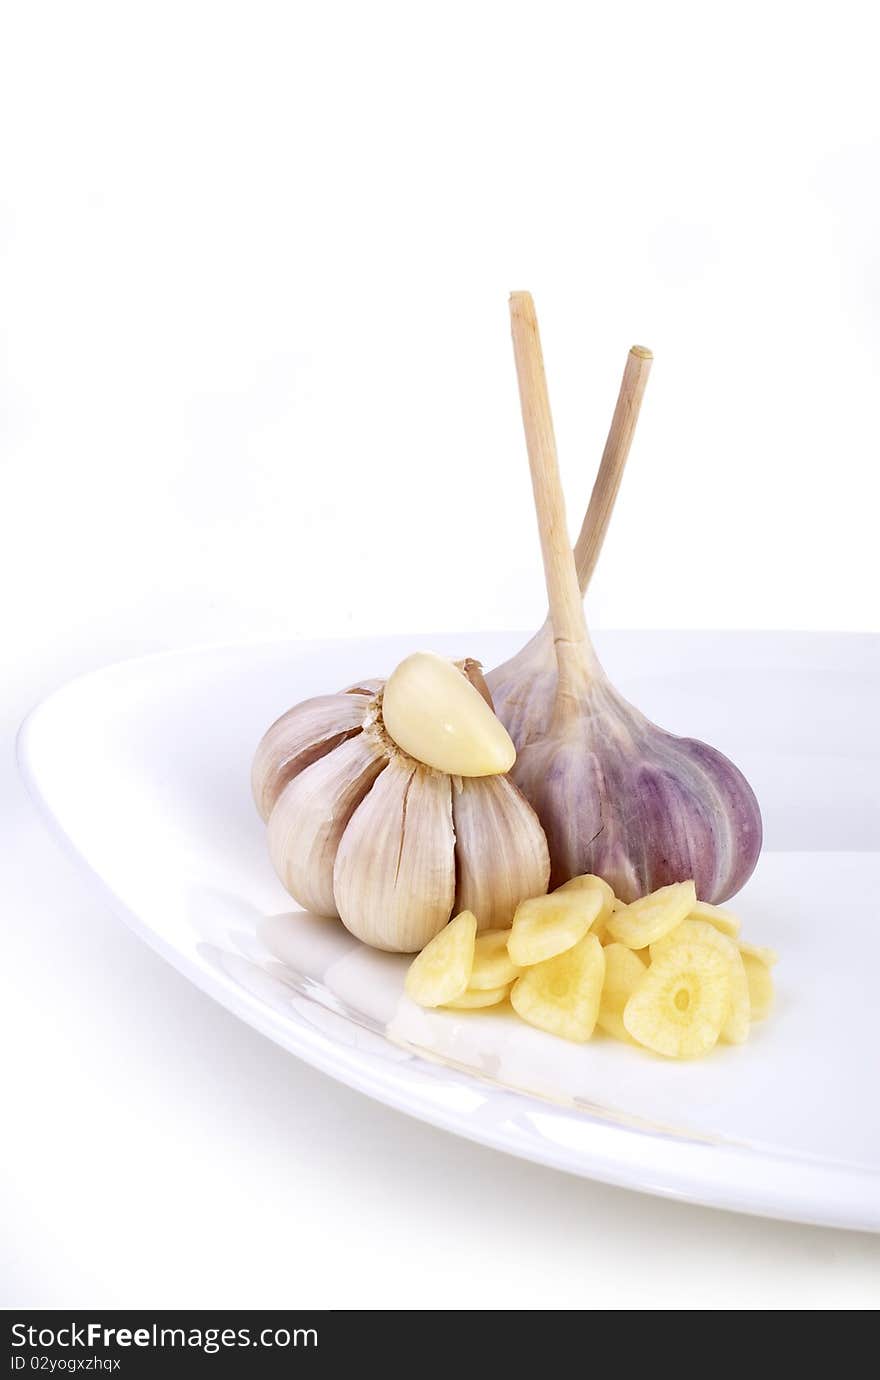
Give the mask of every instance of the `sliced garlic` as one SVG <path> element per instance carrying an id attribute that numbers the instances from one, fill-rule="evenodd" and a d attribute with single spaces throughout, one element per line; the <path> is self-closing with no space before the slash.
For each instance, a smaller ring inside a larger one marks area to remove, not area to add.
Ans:
<path id="1" fill-rule="evenodd" d="M 490 989 L 474 989 L 469 987 L 461 996 L 444 1004 L 445 1009 L 459 1009 L 464 1010 L 489 1008 L 499 1005 L 506 1000 L 511 989 L 511 984 L 507 984 L 498 988 Z"/>
<path id="2" fill-rule="evenodd" d="M 742 1044 L 747 1040 L 750 1028 L 751 1012 L 747 975 L 738 945 L 708 920 L 696 919 L 692 916 L 650 945 L 651 964 L 665 953 L 682 944 L 701 945 L 715 949 L 726 959 L 729 968 L 730 986 L 729 1004 L 720 1035 L 727 1043 Z"/>
<path id="3" fill-rule="evenodd" d="M 588 933 L 576 945 L 565 952 L 529 968 L 513 985 L 510 995 L 511 1004 L 520 1017 L 534 1026 L 571 1041 L 586 1042 L 592 1035 L 599 1010 L 605 970 L 604 950 L 595 936 Z"/>
<path id="4" fill-rule="evenodd" d="M 593 874 L 583 874 L 574 877 L 556 888 L 557 892 L 565 893 L 571 891 L 594 890 L 599 891 L 602 897 L 602 908 L 599 915 L 598 920 L 604 924 L 609 919 L 615 908 L 616 898 L 612 889 L 608 883 L 600 877 Z M 593 928 L 595 932 L 595 921 Z"/>
<path id="5" fill-rule="evenodd" d="M 469 990 L 474 991 L 487 991 L 506 987 L 520 975 L 521 970 L 510 958 L 507 945 L 511 929 L 494 929 L 478 934 L 474 951 L 473 966 L 469 981 Z"/>
<path id="6" fill-rule="evenodd" d="M 385 686 L 382 703 L 382 713 L 386 731 L 396 744 L 415 759 L 444 773 L 466 777 L 485 777 L 507 772 L 513 764 L 516 755 L 512 740 L 479 691 L 453 663 L 432 653 L 420 652 L 407 657 L 390 676 Z"/>
<path id="7" fill-rule="evenodd" d="M 623 1012 L 629 998 L 644 976 L 646 969 L 642 961 L 634 951 L 617 942 L 612 942 L 604 948 L 606 967 L 597 1024 L 603 1031 L 624 1042 L 631 1039 L 623 1023 Z"/>
<path id="8" fill-rule="evenodd" d="M 697 902 L 693 880 L 687 880 L 662 887 L 614 912 L 608 922 L 607 928 L 613 939 L 635 950 L 651 945 L 673 930 L 686 918 Z"/>
<path id="9" fill-rule="evenodd" d="M 717 1043 L 730 1005 L 730 969 L 726 956 L 716 948 L 700 943 L 672 944 L 653 960 L 627 1001 L 623 1014 L 624 1028 L 637 1042 L 658 1053 L 673 1058 L 692 1058 L 705 1054 Z"/>
<path id="10" fill-rule="evenodd" d="M 336 856 L 333 887 L 337 910 L 344 924 L 357 937 L 376 948 L 399 952 L 414 952 L 423 948 L 447 923 L 452 912 L 456 886 L 450 778 L 399 755 L 392 758 L 353 815 L 342 836 Z"/>
<path id="11" fill-rule="evenodd" d="M 558 892 L 532 898 L 521 903 L 516 912 L 508 944 L 508 951 L 512 961 L 520 968 L 540 963 L 567 951 L 580 941 L 600 915 L 602 908 L 602 894 L 593 889 L 563 894 Z"/>
<path id="12" fill-rule="evenodd" d="M 749 953 L 742 953 L 742 960 L 747 978 L 752 1021 L 759 1021 L 766 1018 L 772 1006 L 774 998 L 774 982 L 769 967 L 760 959 Z"/>
<path id="13" fill-rule="evenodd" d="M 740 920 L 729 911 L 725 909 L 706 902 L 698 901 L 688 915 L 689 919 L 706 921 L 711 924 L 723 934 L 730 938 L 734 939 L 738 936 L 740 929 Z"/>
<path id="14" fill-rule="evenodd" d="M 412 1000 L 425 1007 L 433 1007 L 459 1000 L 465 995 L 473 963 L 476 932 L 476 919 L 471 912 L 462 912 L 440 930 L 425 946 L 411 964 L 405 979 L 405 990 Z"/>

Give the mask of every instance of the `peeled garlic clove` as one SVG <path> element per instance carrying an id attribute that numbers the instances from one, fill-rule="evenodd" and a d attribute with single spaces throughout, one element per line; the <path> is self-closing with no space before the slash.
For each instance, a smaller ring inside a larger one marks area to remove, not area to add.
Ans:
<path id="1" fill-rule="evenodd" d="M 286 785 L 301 771 L 362 729 L 367 705 L 361 695 L 341 693 L 316 697 L 304 701 L 285 713 L 269 728 L 259 744 L 252 767 L 252 789 L 255 802 L 263 820 L 267 820 L 277 799 Z"/>
<path id="2" fill-rule="evenodd" d="M 521 900 L 545 893 L 551 868 L 546 838 L 534 811 L 522 794 L 505 776 L 481 778 L 452 778 L 452 798 L 458 884 L 455 904 L 457 910 L 470 910 L 476 915 L 480 931 L 508 927 Z"/>
<path id="3" fill-rule="evenodd" d="M 399 952 L 420 951 L 447 923 L 452 912 L 456 886 L 450 778 L 399 755 L 392 758 L 354 814 L 340 841 L 334 869 L 334 894 L 338 912 L 345 926 L 357 937 L 376 948 Z"/>
<path id="4" fill-rule="evenodd" d="M 320 915 L 335 916 L 337 912 L 333 886 L 334 866 L 340 841 L 355 810 L 360 804 L 389 759 L 377 736 L 370 732 L 363 732 L 348 740 L 303 770 L 284 788 L 271 813 L 268 828 L 268 842 L 271 859 L 284 886 L 304 908 Z"/>
<path id="5" fill-rule="evenodd" d="M 385 729 L 398 746 L 420 762 L 447 774 L 468 777 L 484 777 L 507 772 L 513 764 L 516 753 L 509 735 L 480 692 L 453 663 L 431 653 L 421 652 L 407 657 L 389 677 L 383 692 L 382 713 Z"/>

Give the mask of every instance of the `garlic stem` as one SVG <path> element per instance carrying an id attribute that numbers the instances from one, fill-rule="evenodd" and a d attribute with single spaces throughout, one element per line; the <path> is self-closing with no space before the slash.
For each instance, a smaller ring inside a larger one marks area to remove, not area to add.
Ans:
<path id="1" fill-rule="evenodd" d="M 628 457 L 653 359 L 652 351 L 640 346 L 633 346 L 629 352 L 609 432 L 585 517 L 574 550 L 578 581 L 582 595 L 586 592 L 602 548 Z"/>
<path id="2" fill-rule="evenodd" d="M 589 640 L 578 580 L 567 528 L 564 498 L 560 480 L 555 439 L 536 315 L 532 296 L 526 292 L 512 292 L 510 298 L 511 327 L 521 406 L 538 523 L 559 677 L 557 704 L 578 699 L 578 692 L 587 679 L 594 657 Z"/>

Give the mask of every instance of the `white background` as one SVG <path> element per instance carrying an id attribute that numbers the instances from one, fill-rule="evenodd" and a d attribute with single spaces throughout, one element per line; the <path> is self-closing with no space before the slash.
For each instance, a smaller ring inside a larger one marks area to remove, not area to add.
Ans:
<path id="1" fill-rule="evenodd" d="M 508 340 L 506 292 L 529 286 L 538 301 L 572 526 L 581 518 L 629 344 L 649 344 L 657 356 L 621 500 L 587 607 L 602 626 L 879 629 L 877 525 L 880 112 L 872 5 L 503 4 L 49 4 L 7 3 L 0 22 L 0 319 L 3 333 L 0 567 L 4 743 L 31 702 L 74 672 L 143 650 L 242 637 L 530 626 L 542 616 L 541 576 Z M 2 1303 L 67 1306 L 237 1305 L 828 1308 L 877 1306 L 877 1240 L 752 1221 L 616 1192 L 512 1162 L 404 1120 L 300 1066 L 189 988 L 87 895 L 25 804 L 4 749 L 2 1045 L 8 1083 Z"/>

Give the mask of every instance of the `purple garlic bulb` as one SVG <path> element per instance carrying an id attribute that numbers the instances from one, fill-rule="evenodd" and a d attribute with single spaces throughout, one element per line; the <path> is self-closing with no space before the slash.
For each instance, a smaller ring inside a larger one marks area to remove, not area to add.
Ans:
<path id="1" fill-rule="evenodd" d="M 566 700 L 543 731 L 539 728 L 520 746 L 512 777 L 542 821 L 551 855 L 551 888 L 583 872 L 602 876 L 622 900 L 629 901 L 668 883 L 693 878 L 699 899 L 719 904 L 739 890 L 754 870 L 762 842 L 761 813 L 753 791 L 739 769 L 717 749 L 695 739 L 679 737 L 657 727 L 615 690 L 595 658 L 576 701 Z M 516 742 L 513 724 L 505 714 L 509 700 L 497 703 L 497 711 Z"/>
<path id="2" fill-rule="evenodd" d="M 528 293 L 511 297 L 511 316 L 522 407 L 550 605 L 550 619 L 516 656 L 486 676 L 496 710 L 518 749 L 512 777 L 535 810 L 547 835 L 551 861 L 551 888 L 585 872 L 603 877 L 623 901 L 631 901 L 664 884 L 693 878 L 699 899 L 721 903 L 741 888 L 756 866 L 763 838 L 759 805 L 745 777 L 721 752 L 698 740 L 674 736 L 653 724 L 614 689 L 597 659 L 588 634 L 581 600 L 610 517 L 650 359 L 648 351 L 632 351 L 590 508 L 574 556 L 569 547 L 536 318 Z"/>

